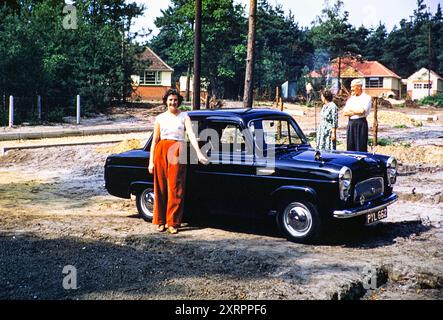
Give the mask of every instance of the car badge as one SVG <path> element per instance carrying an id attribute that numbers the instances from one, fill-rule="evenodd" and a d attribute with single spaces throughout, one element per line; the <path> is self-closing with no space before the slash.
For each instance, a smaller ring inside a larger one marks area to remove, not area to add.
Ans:
<path id="1" fill-rule="evenodd" d="M 359 200 L 361 205 L 362 205 L 365 203 L 365 199 L 366 200 L 364 195 L 361 195 Z"/>

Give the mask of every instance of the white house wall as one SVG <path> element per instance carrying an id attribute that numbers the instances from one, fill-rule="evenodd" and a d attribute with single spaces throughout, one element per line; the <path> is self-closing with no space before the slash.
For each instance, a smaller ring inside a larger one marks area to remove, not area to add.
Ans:
<path id="1" fill-rule="evenodd" d="M 172 72 L 167 72 L 163 71 L 161 75 L 161 85 L 167 87 L 171 87 L 172 79 Z"/>
<path id="2" fill-rule="evenodd" d="M 396 90 L 400 90 L 399 84 L 399 80 L 397 78 L 385 77 L 384 76 L 383 83 L 383 88 L 387 89 Z"/>

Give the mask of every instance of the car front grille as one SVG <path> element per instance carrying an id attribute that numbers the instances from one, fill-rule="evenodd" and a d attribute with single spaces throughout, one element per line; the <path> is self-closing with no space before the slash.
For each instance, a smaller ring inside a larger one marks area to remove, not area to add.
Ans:
<path id="1" fill-rule="evenodd" d="M 376 198 L 384 194 L 384 181 L 382 177 L 377 177 L 365 180 L 356 184 L 354 192 L 354 203 L 362 204 L 366 202 Z"/>

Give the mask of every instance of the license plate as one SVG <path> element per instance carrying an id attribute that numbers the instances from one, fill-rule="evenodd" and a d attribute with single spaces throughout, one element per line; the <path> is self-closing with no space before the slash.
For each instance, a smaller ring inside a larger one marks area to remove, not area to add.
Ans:
<path id="1" fill-rule="evenodd" d="M 387 218 L 387 207 L 384 208 L 379 210 L 371 213 L 366 214 L 366 224 L 370 224 L 386 218 Z"/>

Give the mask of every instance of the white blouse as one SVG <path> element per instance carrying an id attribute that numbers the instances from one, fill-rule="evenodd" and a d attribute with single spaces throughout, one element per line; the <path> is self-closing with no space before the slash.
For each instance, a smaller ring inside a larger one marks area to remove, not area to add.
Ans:
<path id="1" fill-rule="evenodd" d="M 188 113 L 181 111 L 177 116 L 169 112 L 165 112 L 161 114 L 156 117 L 156 122 L 158 122 L 160 127 L 160 140 L 169 140 L 184 141 L 185 137 L 185 119 Z"/>

